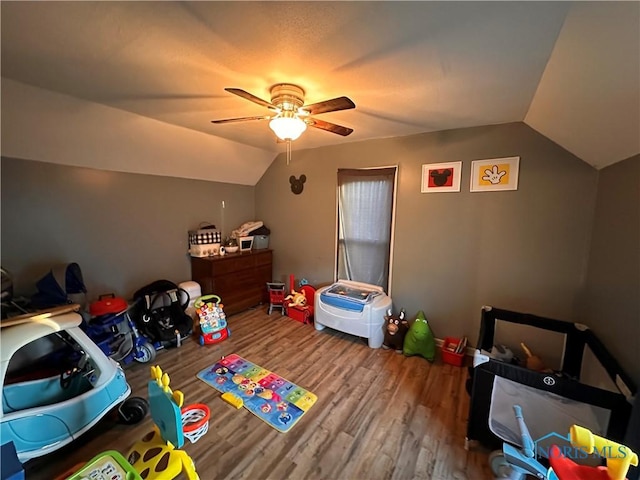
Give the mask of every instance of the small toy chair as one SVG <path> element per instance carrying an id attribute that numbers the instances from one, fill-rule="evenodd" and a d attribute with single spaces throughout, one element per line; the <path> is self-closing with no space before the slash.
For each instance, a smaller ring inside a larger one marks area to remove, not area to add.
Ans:
<path id="1" fill-rule="evenodd" d="M 314 310 L 314 301 L 316 289 L 310 285 L 306 284 L 300 287 L 300 292 L 298 293 L 292 290 L 292 294 L 286 297 L 284 301 L 284 313 L 291 318 L 304 324 L 310 324 L 313 322 Z M 293 300 L 293 298 L 300 294 L 303 295 L 305 301 L 303 305 L 295 305 L 294 302 L 287 302 L 286 298 Z"/>
<path id="2" fill-rule="evenodd" d="M 267 288 L 269 295 L 270 304 L 269 306 L 268 313 L 270 316 L 274 308 L 281 308 L 281 315 L 285 315 L 284 297 L 285 299 L 285 284 L 278 282 L 267 282 Z"/>

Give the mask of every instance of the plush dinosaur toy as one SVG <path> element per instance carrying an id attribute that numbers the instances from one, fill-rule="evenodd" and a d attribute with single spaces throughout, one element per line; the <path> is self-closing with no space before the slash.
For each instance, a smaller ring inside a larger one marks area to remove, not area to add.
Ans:
<path id="1" fill-rule="evenodd" d="M 384 318 L 386 322 L 385 327 L 384 338 L 382 346 L 385 349 L 393 349 L 400 354 L 403 350 L 403 347 L 405 336 L 409 328 L 408 322 L 405 319 L 405 311 L 403 308 L 398 316 L 393 316 L 390 308 Z"/>
<path id="2" fill-rule="evenodd" d="M 419 311 L 416 318 L 410 326 L 407 334 L 404 339 L 403 352 L 405 356 L 419 355 L 431 362 L 435 359 L 435 340 L 424 313 Z"/>

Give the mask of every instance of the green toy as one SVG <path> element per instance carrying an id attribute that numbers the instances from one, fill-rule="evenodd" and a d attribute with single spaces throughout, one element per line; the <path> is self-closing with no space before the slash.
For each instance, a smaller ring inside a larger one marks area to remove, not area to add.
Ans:
<path id="1" fill-rule="evenodd" d="M 405 356 L 419 355 L 431 362 L 434 361 L 436 348 L 433 334 L 430 328 L 423 311 L 419 311 L 416 318 L 410 326 L 409 330 L 405 337 L 403 348 L 403 352 Z"/>

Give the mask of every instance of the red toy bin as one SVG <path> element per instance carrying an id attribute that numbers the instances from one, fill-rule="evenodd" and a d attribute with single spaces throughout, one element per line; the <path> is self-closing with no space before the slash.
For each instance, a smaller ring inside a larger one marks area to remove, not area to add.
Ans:
<path id="1" fill-rule="evenodd" d="M 465 355 L 463 350 L 463 353 L 456 353 L 450 349 L 455 350 L 462 340 L 458 338 L 452 337 L 446 337 L 444 340 L 441 351 L 442 353 L 442 358 L 444 362 L 456 366 L 461 367 L 463 364 Z"/>

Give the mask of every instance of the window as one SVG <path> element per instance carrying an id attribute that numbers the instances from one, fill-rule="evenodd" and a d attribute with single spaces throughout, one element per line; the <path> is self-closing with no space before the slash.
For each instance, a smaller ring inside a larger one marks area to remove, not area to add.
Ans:
<path id="1" fill-rule="evenodd" d="M 381 286 L 388 294 L 391 284 L 390 269 L 396 177 L 397 167 L 362 169 L 338 169 L 338 209 L 337 274 L 338 279 L 352 280 Z"/>

